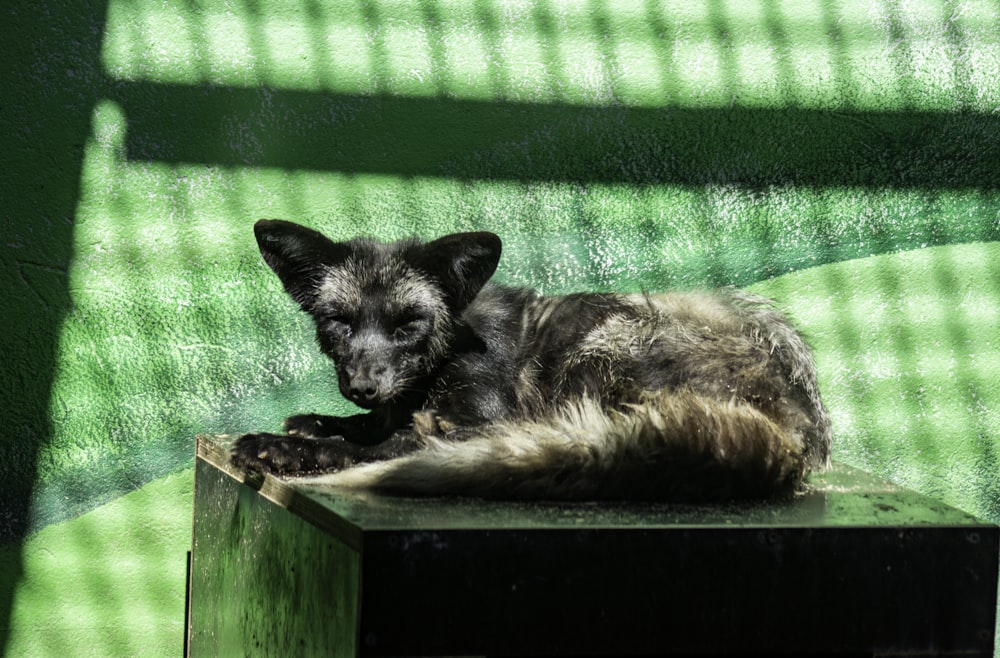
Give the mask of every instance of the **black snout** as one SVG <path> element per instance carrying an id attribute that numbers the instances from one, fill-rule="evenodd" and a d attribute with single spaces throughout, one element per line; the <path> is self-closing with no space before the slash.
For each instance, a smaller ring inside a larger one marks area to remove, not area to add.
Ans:
<path id="1" fill-rule="evenodd" d="M 371 409 L 384 403 L 392 396 L 395 385 L 394 380 L 396 369 L 393 365 L 394 354 L 391 343 L 380 329 L 359 329 L 351 337 L 346 349 L 337 361 L 340 390 L 344 397 L 362 408 Z"/>
<path id="2" fill-rule="evenodd" d="M 366 376 L 355 376 L 351 381 L 347 395 L 348 398 L 353 402 L 360 405 L 369 404 L 378 397 L 378 387 L 377 383 L 373 378 Z"/>
<path id="3" fill-rule="evenodd" d="M 382 402 L 387 388 L 385 380 L 387 373 L 385 368 L 370 369 L 364 368 L 348 368 L 346 373 L 347 385 L 341 389 L 343 394 L 353 403 L 364 408 L 370 408 Z"/>

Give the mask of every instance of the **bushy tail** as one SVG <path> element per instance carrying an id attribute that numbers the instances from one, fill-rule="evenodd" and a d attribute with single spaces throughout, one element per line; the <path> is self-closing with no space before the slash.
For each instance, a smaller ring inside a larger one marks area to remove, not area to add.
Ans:
<path id="1" fill-rule="evenodd" d="M 463 442 L 429 438 L 427 448 L 407 456 L 308 479 L 311 483 L 413 495 L 466 495 L 497 499 L 576 500 L 718 500 L 767 497 L 793 491 L 807 472 L 802 437 L 787 431 L 757 409 L 745 403 L 720 401 L 689 392 L 658 392 L 622 410 L 604 410 L 595 400 L 579 400 L 549 420 L 498 424 L 485 427 L 483 433 Z"/>

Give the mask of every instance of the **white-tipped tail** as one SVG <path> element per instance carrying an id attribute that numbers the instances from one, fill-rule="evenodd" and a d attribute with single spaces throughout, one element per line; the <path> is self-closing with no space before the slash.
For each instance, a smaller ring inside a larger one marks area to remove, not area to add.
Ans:
<path id="1" fill-rule="evenodd" d="M 412 495 L 466 495 L 498 499 L 571 500 L 716 500 L 765 497 L 794 490 L 807 472 L 802 437 L 787 430 L 749 404 L 714 400 L 691 392 L 649 394 L 642 402 L 619 411 L 602 409 L 594 400 L 579 400 L 548 420 L 504 423 L 484 427 L 482 434 L 465 441 L 429 438 L 427 448 L 402 458 L 355 467 L 344 471 L 306 479 L 308 483 Z"/>

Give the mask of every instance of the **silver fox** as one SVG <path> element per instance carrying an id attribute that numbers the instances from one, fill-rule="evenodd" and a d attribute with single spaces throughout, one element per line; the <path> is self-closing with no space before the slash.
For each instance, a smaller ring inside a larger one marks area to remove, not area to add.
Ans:
<path id="1" fill-rule="evenodd" d="M 368 412 L 343 418 L 308 414 L 287 418 L 284 434 L 248 433 L 235 442 L 231 460 L 240 467 L 289 475 L 310 475 L 309 482 L 410 495 L 464 495 L 500 499 L 706 501 L 785 496 L 797 490 L 809 472 L 827 467 L 831 442 L 830 421 L 820 397 L 811 351 L 799 333 L 767 300 L 741 290 L 648 294 L 585 293 L 555 296 L 489 283 L 501 256 L 501 239 L 486 232 L 449 235 L 426 243 L 416 240 L 387 244 L 361 238 L 337 243 L 306 227 L 279 220 L 260 220 L 254 227 L 261 253 L 293 299 L 315 320 L 319 346 L 335 363 L 341 394 Z"/>

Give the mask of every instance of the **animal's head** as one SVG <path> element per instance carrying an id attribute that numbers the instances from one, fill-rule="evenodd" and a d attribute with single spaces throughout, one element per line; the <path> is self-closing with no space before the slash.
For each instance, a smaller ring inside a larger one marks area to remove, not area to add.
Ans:
<path id="1" fill-rule="evenodd" d="M 254 227 L 261 254 L 294 300 L 315 319 L 320 348 L 335 361 L 341 394 L 363 408 L 375 408 L 404 394 L 416 381 L 434 371 L 451 349 L 462 311 L 470 304 L 496 269 L 501 253 L 501 241 L 495 234 L 483 232 L 453 234 L 425 243 L 414 240 L 385 244 L 362 238 L 338 243 L 306 227 L 282 220 L 259 220 Z"/>

